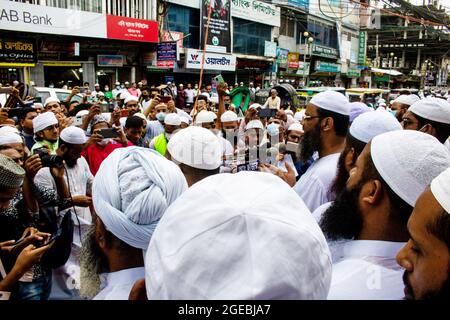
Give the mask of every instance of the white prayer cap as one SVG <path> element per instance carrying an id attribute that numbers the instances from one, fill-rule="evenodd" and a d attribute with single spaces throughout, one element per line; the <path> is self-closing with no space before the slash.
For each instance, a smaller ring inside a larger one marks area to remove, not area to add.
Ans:
<path id="1" fill-rule="evenodd" d="M 34 103 L 33 106 L 33 108 L 38 109 L 42 109 L 43 107 L 42 103 Z"/>
<path id="2" fill-rule="evenodd" d="M 387 101 L 383 98 L 381 98 L 379 99 L 378 100 L 379 105 L 380 103 L 384 103 Z"/>
<path id="3" fill-rule="evenodd" d="M 366 112 L 374 111 L 373 110 L 373 109 L 369 107 L 364 103 L 360 102 L 353 102 L 349 104 L 350 106 L 349 118 L 350 122 L 352 122 L 360 115 Z"/>
<path id="4" fill-rule="evenodd" d="M 434 178 L 450 166 L 450 153 L 448 149 L 434 137 L 428 134 L 419 131 L 407 130 L 396 130 L 381 134 L 373 138 L 371 142 L 371 156 L 376 169 L 384 180 L 395 193 L 409 205 L 414 206 L 417 199 Z"/>
<path id="5" fill-rule="evenodd" d="M 97 83 L 93 86 L 95 87 L 96 86 L 101 86 Z"/>
<path id="6" fill-rule="evenodd" d="M 402 104 L 410 106 L 416 102 L 420 100 L 420 99 L 417 95 L 413 94 L 408 94 L 410 95 L 400 95 L 392 102 L 397 102 Z"/>
<path id="7" fill-rule="evenodd" d="M 246 125 L 245 129 L 246 131 L 252 129 L 264 129 L 264 127 L 261 121 L 259 120 L 252 120 Z"/>
<path id="8" fill-rule="evenodd" d="M 395 117 L 391 114 L 387 112 L 367 112 L 360 115 L 355 119 L 350 127 L 349 131 L 352 136 L 358 140 L 362 142 L 367 143 L 373 138 L 378 135 L 387 132 L 397 130 L 402 130 L 402 126 Z"/>
<path id="9" fill-rule="evenodd" d="M 116 85 L 120 85 L 120 82 L 118 81 L 114 84 Z"/>
<path id="10" fill-rule="evenodd" d="M 232 111 L 225 111 L 221 116 L 221 122 L 231 122 L 238 121 L 238 117 L 236 113 Z"/>
<path id="11" fill-rule="evenodd" d="M 89 114 L 89 111 L 87 110 L 83 110 L 79 111 L 76 115 L 76 117 L 81 117 L 85 116 Z"/>
<path id="12" fill-rule="evenodd" d="M 449 198 L 450 192 L 450 168 L 448 168 L 438 176 L 431 182 L 431 191 L 436 199 L 446 212 L 450 214 L 450 196 Z"/>
<path id="13" fill-rule="evenodd" d="M 217 116 L 215 112 L 209 111 L 207 111 L 211 113 L 211 118 L 212 116 L 213 120 L 216 120 L 217 118 Z"/>
<path id="14" fill-rule="evenodd" d="M 250 109 L 255 109 L 262 108 L 261 104 L 258 103 L 254 103 L 250 105 L 249 108 Z"/>
<path id="15" fill-rule="evenodd" d="M 165 124 L 170 125 L 179 126 L 181 123 L 181 119 L 179 115 L 175 113 L 170 113 L 166 115 L 164 121 Z"/>
<path id="16" fill-rule="evenodd" d="M 161 220 L 147 251 L 145 262 L 147 296 L 150 300 L 167 299 L 206 299 L 242 300 L 303 299 L 326 299 L 330 287 L 332 267 L 330 252 L 322 232 L 305 204 L 292 189 L 280 179 L 271 174 L 247 171 L 234 174 L 223 174 L 210 176 L 191 186 L 167 211 Z"/>
<path id="17" fill-rule="evenodd" d="M 92 192 L 93 202 L 96 213 L 104 224 L 106 229 L 112 233 L 118 238 L 133 247 L 146 250 L 158 222 L 171 203 L 187 189 L 187 183 L 182 172 L 177 165 L 163 157 L 154 150 L 137 147 L 117 148 L 103 161 L 94 179 Z"/>
<path id="18" fill-rule="evenodd" d="M 296 122 L 295 122 L 289 126 L 288 131 L 297 131 L 304 132 L 303 127 L 300 123 Z"/>
<path id="19" fill-rule="evenodd" d="M 123 84 L 130 84 L 129 81 L 127 81 Z"/>
<path id="20" fill-rule="evenodd" d="M 180 117 L 181 121 L 182 122 L 189 125 L 190 124 L 190 120 L 189 118 L 185 116 L 182 116 Z"/>
<path id="21" fill-rule="evenodd" d="M 305 113 L 304 111 L 298 111 L 300 112 L 296 112 L 294 115 L 294 119 L 297 121 L 302 121 L 304 117 Z"/>
<path id="22" fill-rule="evenodd" d="M 130 94 L 128 94 L 125 99 L 124 104 L 125 102 L 125 105 L 130 102 L 138 102 L 138 98 Z"/>
<path id="23" fill-rule="evenodd" d="M 50 126 L 58 124 L 58 121 L 53 112 L 46 112 L 40 114 L 32 120 L 34 133 L 37 133 Z"/>
<path id="24" fill-rule="evenodd" d="M 100 92 L 97 93 L 98 96 L 103 96 L 104 98 L 105 94 L 104 93 L 100 91 Z"/>
<path id="25" fill-rule="evenodd" d="M 217 104 L 219 103 L 219 99 L 218 96 L 213 96 L 211 97 L 210 98 L 210 102 Z"/>
<path id="26" fill-rule="evenodd" d="M 195 119 L 195 123 L 196 125 L 200 125 L 203 123 L 209 123 L 214 121 L 213 113 L 209 111 L 205 110 L 201 110 L 197 115 Z"/>
<path id="27" fill-rule="evenodd" d="M 349 101 L 343 94 L 335 91 L 325 91 L 317 94 L 311 99 L 309 103 L 317 107 L 334 112 L 348 116 L 350 111 Z"/>
<path id="28" fill-rule="evenodd" d="M 147 120 L 146 116 L 142 113 L 138 112 L 140 113 L 136 113 L 132 115 L 135 116 L 136 116 L 144 120 Z"/>
<path id="29" fill-rule="evenodd" d="M 82 145 L 80 144 L 85 144 L 87 140 L 84 130 L 80 128 L 74 126 L 70 126 L 62 130 L 60 134 L 60 138 L 64 141 L 71 144 Z"/>
<path id="30" fill-rule="evenodd" d="M 45 108 L 48 104 L 53 103 L 60 103 L 60 100 L 56 98 L 52 97 L 48 97 L 45 101 L 44 106 Z"/>
<path id="31" fill-rule="evenodd" d="M 179 163 L 182 163 L 191 167 L 199 169 L 212 170 L 217 169 L 221 164 L 223 151 L 221 143 L 218 137 L 209 130 L 198 126 L 193 126 L 180 130 L 173 135 L 169 141 L 167 148 L 173 160 Z"/>
<path id="32" fill-rule="evenodd" d="M 120 100 L 125 100 L 128 96 L 132 96 L 131 95 L 128 91 L 122 91 L 120 94 Z"/>
<path id="33" fill-rule="evenodd" d="M 23 143 L 23 140 L 19 133 L 19 131 L 14 127 L 9 126 L 5 126 L 0 128 L 0 146 L 6 145 L 10 144 Z"/>
<path id="34" fill-rule="evenodd" d="M 408 110 L 409 111 L 423 118 L 441 123 L 450 124 L 450 103 L 445 100 L 438 98 L 428 97 L 418 101 L 412 105 Z"/>

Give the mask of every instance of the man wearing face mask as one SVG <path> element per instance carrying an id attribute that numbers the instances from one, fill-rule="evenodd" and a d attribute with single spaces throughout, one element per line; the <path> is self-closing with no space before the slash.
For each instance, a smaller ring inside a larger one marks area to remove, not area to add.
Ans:
<path id="1" fill-rule="evenodd" d="M 222 114 L 220 118 L 222 126 L 222 134 L 225 139 L 230 142 L 232 146 L 233 146 L 235 150 L 238 146 L 239 142 L 238 135 L 239 121 L 238 117 L 236 113 L 232 111 L 227 111 Z"/>
<path id="2" fill-rule="evenodd" d="M 113 95 L 108 85 L 105 85 L 104 89 L 104 93 L 105 97 L 108 101 L 111 101 L 113 99 Z"/>
<path id="3" fill-rule="evenodd" d="M 392 103 L 391 109 L 391 113 L 396 116 L 397 120 L 400 122 L 402 122 L 403 117 L 406 112 L 411 105 L 420 100 L 420 98 L 413 94 L 409 94 L 411 95 L 401 95 L 395 99 Z"/>
<path id="4" fill-rule="evenodd" d="M 115 88 L 112 91 L 112 96 L 113 98 L 111 99 L 116 99 L 117 95 L 120 95 L 118 94 L 122 93 L 122 88 L 120 86 L 120 82 L 116 82 L 115 84 Z"/>
<path id="5" fill-rule="evenodd" d="M 169 113 L 171 114 L 166 115 L 164 121 L 164 132 L 154 138 L 150 143 L 150 148 L 155 150 L 162 155 L 165 156 L 167 151 L 167 145 L 170 139 L 177 129 L 178 130 L 181 124 L 181 119 L 178 115 L 174 113 Z"/>
<path id="6" fill-rule="evenodd" d="M 106 139 L 101 136 L 100 131 L 102 129 L 107 129 L 111 127 L 107 120 L 101 115 L 96 115 L 91 122 L 91 136 L 85 146 L 85 148 L 82 152 L 82 156 L 87 160 L 91 173 L 95 176 L 103 160 L 107 158 L 109 154 L 118 148 L 133 146 L 133 144 L 128 141 L 123 131 L 120 127 L 114 127 L 119 134 L 119 138 L 110 139 Z"/>
<path id="7" fill-rule="evenodd" d="M 435 137 L 448 148 L 450 149 L 450 145 L 448 138 L 450 135 L 450 103 L 442 99 L 430 97 L 420 100 L 412 105 L 404 115 L 402 121 L 403 128 L 406 130 L 418 130 L 429 134 Z"/>
<path id="8" fill-rule="evenodd" d="M 142 93 L 140 97 L 140 103 L 142 106 L 143 110 L 145 110 L 149 107 L 151 103 L 151 99 L 149 91 L 147 87 L 144 87 L 142 91 Z"/>

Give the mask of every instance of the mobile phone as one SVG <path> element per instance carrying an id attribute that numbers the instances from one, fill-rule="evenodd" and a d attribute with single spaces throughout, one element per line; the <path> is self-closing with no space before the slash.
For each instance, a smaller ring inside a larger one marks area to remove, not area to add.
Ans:
<path id="1" fill-rule="evenodd" d="M 127 109 L 122 109 L 121 112 L 121 117 L 128 117 L 129 115 L 129 110 Z"/>
<path id="2" fill-rule="evenodd" d="M 49 241 L 44 241 L 36 245 L 37 248 L 45 246 L 55 241 L 60 237 L 62 233 L 61 229 L 58 229 L 57 232 L 56 232 L 52 235 L 51 236 L 48 240 Z"/>
<path id="3" fill-rule="evenodd" d="M 214 77 L 215 80 L 217 85 L 221 83 L 225 82 L 221 74 L 217 75 L 219 76 Z"/>
<path id="4" fill-rule="evenodd" d="M 259 111 L 259 117 L 262 118 L 270 118 L 276 115 L 277 111 L 278 110 L 274 109 L 264 108 Z"/>
<path id="5" fill-rule="evenodd" d="M 286 144 L 286 150 L 287 152 L 296 153 L 298 152 L 299 144 L 297 143 L 292 142 L 288 141 Z"/>
<path id="6" fill-rule="evenodd" d="M 73 123 L 74 126 L 81 126 L 83 121 L 83 117 L 81 116 L 76 116 Z"/>
<path id="7" fill-rule="evenodd" d="M 103 129 L 99 130 L 99 134 L 104 138 L 115 138 L 119 137 L 119 135 L 117 131 L 113 128 L 109 128 L 107 129 Z"/>
<path id="8" fill-rule="evenodd" d="M 100 104 L 100 109 L 101 113 L 109 113 L 110 111 L 110 105 L 108 104 Z"/>

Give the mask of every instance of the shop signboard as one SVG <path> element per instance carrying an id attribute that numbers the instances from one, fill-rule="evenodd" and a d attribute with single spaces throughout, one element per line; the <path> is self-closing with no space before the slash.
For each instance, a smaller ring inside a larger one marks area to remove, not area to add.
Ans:
<path id="1" fill-rule="evenodd" d="M 234 55 L 222 53 L 215 53 L 205 52 L 204 59 L 204 70 L 234 71 L 235 71 L 236 67 L 236 56 Z M 188 49 L 186 56 L 186 69 L 201 69 L 203 56 L 203 52 L 200 50 L 192 49 Z"/>
<path id="2" fill-rule="evenodd" d="M 232 16 L 247 20 L 269 25 L 277 27 L 280 27 L 280 8 L 278 8 L 274 5 L 266 2 L 254 0 L 231 0 Z"/>
<path id="3" fill-rule="evenodd" d="M 299 68 L 298 68 L 296 73 L 297 75 L 308 76 L 310 72 L 309 73 L 310 68 L 310 64 L 311 63 L 307 62 L 300 61 L 299 64 Z"/>
<path id="4" fill-rule="evenodd" d="M 277 53 L 277 47 L 276 42 L 269 41 L 265 41 L 265 45 L 264 56 L 269 57 L 276 57 Z"/>
<path id="5" fill-rule="evenodd" d="M 289 50 L 283 48 L 277 47 L 277 62 L 281 67 L 285 67 L 287 65 L 288 59 Z"/>
<path id="6" fill-rule="evenodd" d="M 123 67 L 123 60 L 124 60 L 122 55 L 97 55 L 97 64 L 98 66 L 107 67 Z"/>
<path id="7" fill-rule="evenodd" d="M 29 41 L 19 41 L 3 39 L 0 39 L 0 66 L 34 66 L 37 60 L 36 46 L 33 42 Z"/>
<path id="8" fill-rule="evenodd" d="M 315 70 L 319 72 L 331 72 L 336 73 L 340 72 L 340 65 L 338 64 L 327 62 L 320 61 L 316 61 Z"/>
<path id="9" fill-rule="evenodd" d="M 359 34 L 359 38 L 358 57 L 358 64 L 361 65 L 365 65 L 366 61 L 366 32 L 364 31 L 360 31 Z"/>
<path id="10" fill-rule="evenodd" d="M 127 40 L 143 42 L 147 42 L 158 43 L 159 39 L 158 36 L 158 22 L 149 20 L 138 19 L 119 16 L 110 15 L 106 15 L 107 39 Z"/>
<path id="11" fill-rule="evenodd" d="M 315 44 L 314 43 L 312 50 L 312 54 L 316 56 L 319 56 L 329 58 L 336 59 L 339 57 L 338 52 L 335 48 L 328 47 Z"/>
<path id="12" fill-rule="evenodd" d="M 288 55 L 288 68 L 291 69 L 298 69 L 299 65 L 299 53 L 297 52 L 289 52 Z"/>
<path id="13" fill-rule="evenodd" d="M 218 52 L 225 53 L 231 51 L 231 40 L 230 21 L 231 17 L 230 8 L 230 0 L 200 0 L 202 5 L 201 8 L 201 35 L 200 39 L 202 39 L 201 43 L 204 44 L 204 38 L 207 34 L 206 45 L 206 50 L 212 52 Z M 208 10 L 211 9 L 211 13 L 209 15 L 209 20 L 210 20 L 207 32 L 206 33 L 206 28 L 208 20 Z"/>
<path id="14" fill-rule="evenodd" d="M 160 67 L 169 68 L 173 68 L 174 66 L 174 62 L 176 61 L 177 57 L 177 43 L 175 42 L 166 42 L 158 44 L 157 49 L 157 66 Z"/>
<path id="15" fill-rule="evenodd" d="M 352 68 L 352 67 L 348 69 L 347 74 L 346 72 L 347 77 L 351 78 L 355 78 L 360 77 L 361 73 L 361 70 L 358 68 Z"/>

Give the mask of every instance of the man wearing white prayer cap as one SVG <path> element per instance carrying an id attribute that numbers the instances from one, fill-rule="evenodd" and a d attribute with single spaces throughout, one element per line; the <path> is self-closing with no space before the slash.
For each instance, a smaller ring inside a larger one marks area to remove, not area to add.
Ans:
<path id="1" fill-rule="evenodd" d="M 125 98 L 124 103 L 125 109 L 128 109 L 129 111 L 129 116 L 131 116 L 141 111 L 140 109 L 139 102 L 138 98 L 135 96 L 130 94 Z"/>
<path id="2" fill-rule="evenodd" d="M 396 258 L 399 265 L 405 269 L 403 279 L 405 287 L 405 298 L 419 300 L 430 299 L 448 301 L 450 297 L 450 196 L 450 168 L 443 172 L 431 182 L 431 186 L 426 189 L 419 197 L 407 224 L 408 232 L 410 236 L 408 242 L 398 253 Z"/>
<path id="3" fill-rule="evenodd" d="M 391 108 L 396 117 L 399 122 L 402 122 L 403 116 L 410 106 L 420 100 L 420 98 L 416 95 L 413 94 L 405 95 L 404 94 L 399 96 L 394 100 L 392 101 Z"/>
<path id="4" fill-rule="evenodd" d="M 175 113 L 170 113 L 165 116 L 164 122 L 164 132 L 154 138 L 150 143 L 150 148 L 155 150 L 162 155 L 165 156 L 167 151 L 167 145 L 173 135 L 179 128 L 181 124 L 181 119 L 179 115 Z"/>
<path id="5" fill-rule="evenodd" d="M 403 291 L 402 272 L 395 260 L 396 254 L 408 239 L 407 223 L 417 199 L 434 178 L 450 166 L 450 153 L 436 138 L 422 132 L 406 130 L 395 130 L 378 135 L 367 143 L 351 172 L 344 191 L 339 194 L 333 204 L 325 213 L 320 222 L 321 228 L 328 240 L 333 257 L 333 277 L 328 299 L 400 299 L 404 297 Z M 378 286 L 372 282 L 374 274 L 367 270 L 376 270 Z"/>
<path id="6" fill-rule="evenodd" d="M 89 168 L 87 161 L 81 155 L 87 140 L 84 130 L 74 126 L 70 126 L 61 131 L 59 142 L 59 146 L 56 151 L 56 155 L 60 157 L 64 160 L 65 173 L 63 179 L 73 200 L 74 208 L 76 212 L 72 212 L 72 219 L 74 223 L 73 239 L 70 256 L 65 265 L 55 270 L 53 275 L 55 279 L 53 286 L 53 290 L 57 287 L 66 294 L 70 294 L 70 298 L 80 297 L 78 291 L 74 290 L 73 286 L 67 285 L 73 277 L 74 270 L 79 274 L 79 258 L 81 247 L 80 232 L 83 236 L 92 221 L 91 215 L 89 207 L 92 203 L 91 195 L 92 191 L 93 176 Z M 38 171 L 34 179 L 34 184 L 53 190 L 58 190 L 58 185 L 50 168 L 44 167 Z M 67 211 L 72 211 L 72 208 L 64 210 L 58 212 L 59 216 L 63 218 Z"/>
<path id="7" fill-rule="evenodd" d="M 420 100 L 412 105 L 408 110 L 403 117 L 402 122 L 404 129 L 413 130 L 418 130 L 435 136 L 440 142 L 445 144 L 449 149 L 449 144 L 448 139 L 450 135 L 450 103 L 445 100 L 431 97 L 427 97 L 427 98 Z"/>
<path id="8" fill-rule="evenodd" d="M 167 210 L 151 240 L 146 257 L 145 282 L 148 300 L 171 299 L 212 299 L 238 300 L 307 299 L 325 299 L 329 288 L 331 269 L 330 253 L 323 235 L 306 206 L 289 186 L 273 175 L 259 172 L 242 172 L 235 174 L 221 174 L 206 178 L 190 188 Z"/>
<path id="9" fill-rule="evenodd" d="M 144 278 L 144 256 L 156 227 L 166 210 L 187 188 L 187 183 L 180 169 L 172 162 L 166 159 L 153 150 L 137 147 L 131 147 L 116 150 L 103 162 L 94 180 L 93 189 L 94 219 L 94 225 L 86 236 L 83 245 L 81 260 L 81 292 L 83 296 L 92 297 L 97 300 L 127 300 L 133 285 L 136 280 Z"/>
<path id="10" fill-rule="evenodd" d="M 31 149 L 31 153 L 33 154 L 35 149 L 41 148 L 45 146 L 49 148 L 51 154 L 55 154 L 58 147 L 59 129 L 59 124 L 57 118 L 53 112 L 46 112 L 40 114 L 33 119 L 33 127 L 35 139 L 36 142 Z"/>
<path id="11" fill-rule="evenodd" d="M 53 97 L 49 97 L 45 100 L 44 107 L 44 112 L 52 111 L 54 114 L 60 114 L 62 111 L 59 99 Z"/>
<path id="12" fill-rule="evenodd" d="M 361 102 L 354 102 L 350 103 L 350 111 L 349 116 L 350 124 L 360 115 L 366 112 L 373 111 L 373 109 L 367 106 L 365 103 Z"/>
<path id="13" fill-rule="evenodd" d="M 223 156 L 223 151 L 221 143 L 218 137 L 209 130 L 196 126 L 190 126 L 190 127 L 180 130 L 173 135 L 169 141 L 167 147 L 170 157 L 174 162 L 178 164 L 185 176 L 189 186 L 211 175 L 217 174 L 222 163 Z"/>
<path id="14" fill-rule="evenodd" d="M 334 199 L 334 195 L 330 191 L 332 180 L 336 173 L 337 164 L 340 153 L 343 149 L 348 128 L 349 120 L 349 103 L 347 98 L 343 94 L 333 91 L 325 91 L 314 96 L 307 105 L 302 125 L 303 125 L 304 134 L 300 146 L 300 160 L 305 164 L 312 159 L 316 151 L 318 155 L 307 171 L 301 177 L 294 187 L 295 190 L 303 200 L 312 212 L 321 205 Z"/>

